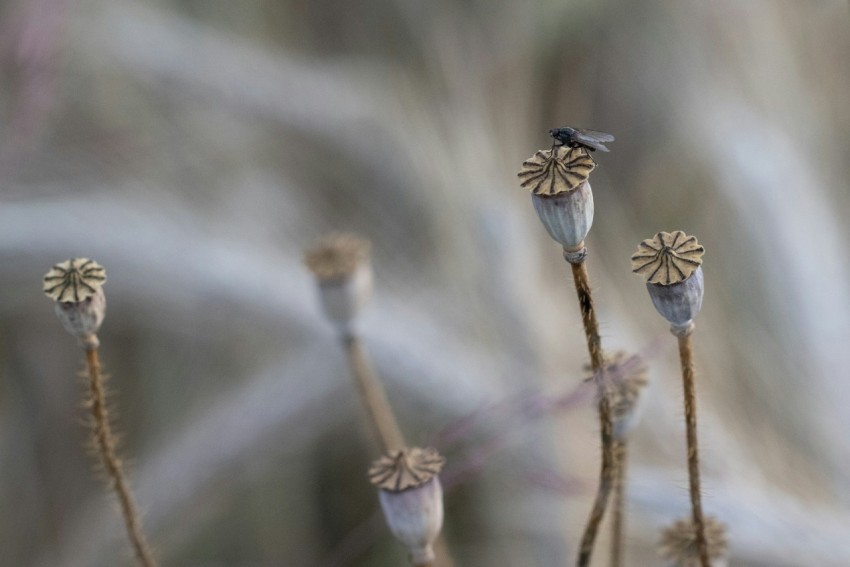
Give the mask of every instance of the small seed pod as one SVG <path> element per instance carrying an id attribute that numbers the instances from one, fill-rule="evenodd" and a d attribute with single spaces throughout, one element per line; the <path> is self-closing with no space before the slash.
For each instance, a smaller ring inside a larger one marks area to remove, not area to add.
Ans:
<path id="1" fill-rule="evenodd" d="M 531 190 L 534 207 L 540 219 L 550 236 L 564 247 L 568 261 L 578 263 L 584 260 L 584 240 L 592 225 L 594 210 L 593 197 L 588 177 L 596 165 L 583 148 L 570 148 L 566 146 L 559 146 L 549 150 L 541 150 L 524 163 L 518 175 L 521 180 L 521 186 Z"/>
<path id="2" fill-rule="evenodd" d="M 315 276 L 319 287 L 320 298 L 327 316 L 338 328 L 341 333 L 346 334 L 351 333 L 354 320 L 371 296 L 373 284 L 373 277 L 369 257 L 369 241 L 352 234 L 339 233 L 331 235 L 321 240 L 305 254 L 305 263 Z"/>
<path id="3" fill-rule="evenodd" d="M 665 567 L 701 567 L 699 554 L 696 542 L 696 533 L 691 519 L 681 519 L 662 531 L 662 536 L 659 546 L 659 554 L 665 561 Z M 712 567 L 728 567 L 728 546 L 725 526 L 715 518 L 709 516 L 704 519 L 708 555 Z"/>
<path id="4" fill-rule="evenodd" d="M 645 240 L 639 244 L 638 250 L 631 258 L 633 272 L 643 275 L 647 278 L 647 289 L 657 311 L 671 323 L 671 331 L 677 335 L 690 333 L 693 327 L 693 320 L 701 309 L 704 290 L 704 283 L 701 265 L 705 249 L 697 241 L 696 237 L 687 235 L 680 230 L 672 233 L 659 232 L 651 239 Z"/>
<path id="5" fill-rule="evenodd" d="M 423 449 L 414 447 L 392 451 L 374 463 L 369 470 L 370 482 L 379 489 L 379 498 L 383 512 L 390 530 L 408 551 L 413 565 L 430 565 L 435 559 L 433 545 L 441 529 L 443 520 L 443 501 L 442 490 L 438 475 L 445 461 L 434 449 Z"/>
<path id="6" fill-rule="evenodd" d="M 43 279 L 43 288 L 46 295 L 55 301 L 55 313 L 65 329 L 79 340 L 85 348 L 95 348 L 97 344 L 96 334 L 105 316 L 106 302 L 102 287 L 106 280 L 105 269 L 95 262 L 86 258 L 73 258 L 53 266 Z"/>
<path id="7" fill-rule="evenodd" d="M 636 355 L 630 355 L 624 351 L 618 351 L 611 354 L 606 354 L 603 376 L 609 395 L 614 438 L 618 441 L 624 441 L 639 422 L 643 405 L 644 395 L 649 382 L 647 376 L 647 368 L 640 356 Z M 585 365 L 585 371 L 590 372 L 590 365 Z"/>

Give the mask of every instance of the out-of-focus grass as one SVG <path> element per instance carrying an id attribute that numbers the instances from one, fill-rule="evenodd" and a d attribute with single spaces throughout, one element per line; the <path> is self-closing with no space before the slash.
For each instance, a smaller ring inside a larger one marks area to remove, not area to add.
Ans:
<path id="1" fill-rule="evenodd" d="M 77 355 L 39 291 L 39 278 L 51 263 L 72 255 L 90 255 L 107 267 L 109 312 L 101 336 L 141 504 L 166 565 L 318 564 L 377 507 L 364 471 L 375 450 L 360 429 L 343 362 L 299 262 L 302 246 L 331 228 L 355 229 L 374 240 L 378 293 L 363 330 L 413 441 L 423 441 L 456 419 L 527 388 L 561 392 L 579 381 L 585 355 L 563 264 L 514 179 L 518 164 L 547 141 L 548 127 L 570 124 L 612 131 L 618 138 L 593 175 L 597 217 L 587 245 L 606 345 L 641 349 L 664 331 L 627 261 L 637 240 L 659 229 L 683 229 L 705 242 L 706 304 L 698 322 L 698 379 L 707 509 L 729 524 L 735 565 L 848 564 L 849 429 L 846 341 L 850 335 L 846 212 L 850 20 L 845 3 L 553 2 L 275 2 L 87 2 L 36 0 L 0 6 L 0 262 L 0 536 L 4 562 L 19 565 L 114 565 L 126 556 L 115 512 L 88 473 L 77 403 Z M 597 468 L 593 411 L 586 406 L 512 433 L 516 423 L 476 418 L 469 439 L 493 429 L 511 440 L 475 480 L 449 495 L 446 531 L 461 565 L 556 565 L 569 561 L 587 511 Z M 662 351 L 650 359 L 655 385 L 635 442 L 628 563 L 652 564 L 657 528 L 686 511 L 684 456 L 675 352 Z M 528 482 L 528 471 L 567 470 L 579 487 L 563 495 Z M 382 565 L 401 560 L 401 551 L 379 533 L 377 543 L 351 565 Z"/>

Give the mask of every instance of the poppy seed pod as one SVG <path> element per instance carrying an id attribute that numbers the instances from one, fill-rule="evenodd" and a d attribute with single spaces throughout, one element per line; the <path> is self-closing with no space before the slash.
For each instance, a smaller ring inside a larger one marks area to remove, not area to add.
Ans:
<path id="1" fill-rule="evenodd" d="M 671 325 L 671 331 L 675 334 L 688 334 L 693 326 L 692 321 L 701 309 L 704 291 L 704 281 L 701 266 L 704 247 L 699 244 L 695 236 L 687 236 L 683 231 L 674 231 L 673 233 L 659 232 L 655 236 L 640 243 L 638 251 L 631 257 L 633 272 L 643 275 L 647 278 L 647 289 L 656 309 Z"/>
<path id="2" fill-rule="evenodd" d="M 699 555 L 696 543 L 696 534 L 692 520 L 688 519 L 681 519 L 663 530 L 658 554 L 665 560 L 665 567 L 701 567 Z M 713 517 L 705 517 L 705 529 L 707 549 L 711 567 L 728 567 L 728 546 L 725 526 Z"/>
<path id="3" fill-rule="evenodd" d="M 422 449 L 413 447 L 393 451 L 374 463 L 369 471 L 370 482 L 379 489 L 379 498 L 384 515 L 391 532 L 406 548 L 414 565 L 428 565 L 435 560 L 433 545 L 441 530 L 443 519 L 443 494 L 438 475 L 445 461 L 434 449 Z"/>
<path id="4" fill-rule="evenodd" d="M 648 385 L 647 368 L 642 358 L 637 355 L 630 355 L 624 351 L 617 351 L 612 354 L 606 354 L 603 376 L 607 390 L 609 394 L 613 429 L 612 433 L 616 441 L 624 441 L 639 422 L 644 398 L 644 394 Z M 585 365 L 585 371 L 591 371 L 590 365 Z"/>
<path id="5" fill-rule="evenodd" d="M 580 252 L 584 247 L 584 240 L 592 225 L 594 212 L 593 196 L 588 178 L 595 165 L 593 161 L 582 147 L 570 148 L 563 145 L 549 150 L 541 150 L 524 163 L 518 175 L 521 180 L 521 186 L 531 189 L 534 207 L 540 219 L 550 236 L 564 247 L 565 251 L 572 253 Z M 583 260 L 584 254 L 573 255 L 567 258 L 571 262 Z"/>
<path id="6" fill-rule="evenodd" d="M 55 301 L 55 312 L 63 326 L 69 333 L 78 338 L 84 347 L 93 348 L 97 346 L 96 334 L 105 316 L 106 302 L 102 286 L 106 280 L 105 269 L 95 262 L 86 258 L 73 258 L 53 266 L 43 279 L 43 288 L 46 295 Z"/>
<path id="7" fill-rule="evenodd" d="M 373 285 L 373 277 L 369 257 L 369 242 L 353 234 L 333 234 L 321 240 L 305 254 L 305 262 L 316 278 L 319 287 L 320 299 L 327 316 L 343 334 L 350 333 L 354 320 L 371 296 Z"/>

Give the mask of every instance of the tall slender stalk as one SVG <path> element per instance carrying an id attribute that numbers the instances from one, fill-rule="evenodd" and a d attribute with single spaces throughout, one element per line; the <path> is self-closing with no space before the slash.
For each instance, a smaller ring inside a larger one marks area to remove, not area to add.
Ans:
<path id="1" fill-rule="evenodd" d="M 386 454 L 393 450 L 404 448 L 407 445 L 382 384 L 368 360 L 360 338 L 355 333 L 345 333 L 342 337 L 353 379 L 363 407 L 366 411 L 370 424 L 375 436 L 382 448 L 382 452 Z M 437 561 L 421 564 L 415 564 L 415 567 L 453 567 L 454 563 L 443 536 L 439 535 L 434 545 Z"/>
<path id="2" fill-rule="evenodd" d="M 86 349 L 86 361 L 90 398 L 89 402 L 93 423 L 92 431 L 94 446 L 109 477 L 111 487 L 117 494 L 127 533 L 140 564 L 146 567 L 152 567 L 156 565 L 142 529 L 140 517 L 125 475 L 122 462 L 116 455 L 116 440 L 111 430 L 98 351 L 96 347 Z"/>
<path id="3" fill-rule="evenodd" d="M 604 359 L 586 266 L 583 262 L 570 263 L 572 270 L 591 362 L 591 366 L 597 386 L 598 398 L 598 410 L 600 422 L 602 453 L 602 459 L 599 485 L 592 509 L 581 540 L 577 565 L 581 567 L 589 567 L 595 542 L 608 502 L 614 479 L 614 457 L 613 430 L 609 395 L 606 387 L 603 369 Z"/>
<path id="4" fill-rule="evenodd" d="M 696 415 L 696 399 L 694 373 L 694 366 L 692 358 L 692 352 L 691 333 L 678 335 L 679 352 L 682 370 L 686 423 L 687 453 L 688 463 L 690 496 L 692 508 L 692 517 L 695 529 L 697 547 L 702 567 L 710 567 L 710 562 L 705 531 L 705 523 L 702 510 Z"/>
<path id="5" fill-rule="evenodd" d="M 54 311 L 65 329 L 76 338 L 86 354 L 86 367 L 90 396 L 86 404 L 91 409 L 93 448 L 97 453 L 108 476 L 110 486 L 117 494 L 128 535 L 137 557 L 143 567 L 153 567 L 155 563 L 142 531 L 140 518 L 128 484 L 121 460 L 116 455 L 117 440 L 111 430 L 99 357 L 99 341 L 97 333 L 105 317 L 106 299 L 102 287 L 106 280 L 106 270 L 96 262 L 87 258 L 71 258 L 52 267 L 43 278 L 43 289 L 46 295 L 54 300 Z"/>
<path id="6" fill-rule="evenodd" d="M 406 447 L 405 441 L 381 382 L 376 375 L 368 361 L 360 339 L 354 334 L 346 334 L 342 338 L 353 380 L 369 422 L 376 438 L 382 447 L 382 453 Z"/>
<path id="7" fill-rule="evenodd" d="M 610 567 L 622 567 L 623 546 L 625 527 L 625 509 L 628 450 L 627 440 L 615 441 L 614 449 L 615 457 L 615 475 L 612 510 Z"/>

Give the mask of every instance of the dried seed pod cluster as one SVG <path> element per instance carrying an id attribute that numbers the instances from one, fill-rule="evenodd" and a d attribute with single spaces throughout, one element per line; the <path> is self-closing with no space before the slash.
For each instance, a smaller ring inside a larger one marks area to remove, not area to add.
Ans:
<path id="1" fill-rule="evenodd" d="M 675 231 L 671 233 L 659 232 L 653 238 L 642 241 L 638 246 L 638 250 L 631 258 L 633 271 L 646 277 L 648 291 L 656 309 L 671 325 L 671 331 L 675 334 L 686 334 L 692 331 L 693 325 L 692 321 L 700 311 L 702 305 L 704 290 L 703 274 L 701 269 L 702 257 L 705 251 L 694 236 L 687 236 L 683 231 Z"/>
<path id="2" fill-rule="evenodd" d="M 662 536 L 659 546 L 659 554 L 665 561 L 666 567 L 700 567 L 700 558 L 697 550 L 696 535 L 693 522 L 689 519 L 681 519 L 662 531 Z M 709 516 L 705 518 L 705 531 L 709 557 L 712 567 L 726 567 L 728 563 L 728 547 L 725 526 L 715 518 Z"/>
<path id="3" fill-rule="evenodd" d="M 72 258 L 53 266 L 43 279 L 43 289 L 46 295 L 55 301 L 55 312 L 63 326 L 69 333 L 78 338 L 85 348 L 93 348 L 97 346 L 96 334 L 105 316 L 106 302 L 102 287 L 106 280 L 105 269 L 97 263 L 87 258 Z"/>
<path id="4" fill-rule="evenodd" d="M 583 148 L 560 146 L 547 150 L 541 150 L 524 163 L 518 175 L 521 180 L 521 186 L 531 189 L 534 207 L 542 223 L 552 238 L 563 246 L 570 255 L 567 259 L 575 263 L 584 260 L 584 239 L 592 226 L 594 211 L 593 197 L 588 178 L 596 164 Z"/>
<path id="5" fill-rule="evenodd" d="M 379 489 L 379 498 L 384 515 L 392 533 L 406 548 L 414 565 L 428 565 L 435 559 L 433 545 L 439 534 L 443 519 L 443 506 L 442 489 L 438 475 L 445 461 L 435 450 L 412 447 L 393 451 L 376 461 L 369 470 L 370 482 Z"/>
<path id="6" fill-rule="evenodd" d="M 371 296 L 373 280 L 369 254 L 370 246 L 368 241 L 356 235 L 347 233 L 336 233 L 324 238 L 315 244 L 305 255 L 305 263 L 315 276 L 319 287 L 321 301 L 328 317 L 339 329 L 342 334 L 349 334 L 354 320 Z"/>

